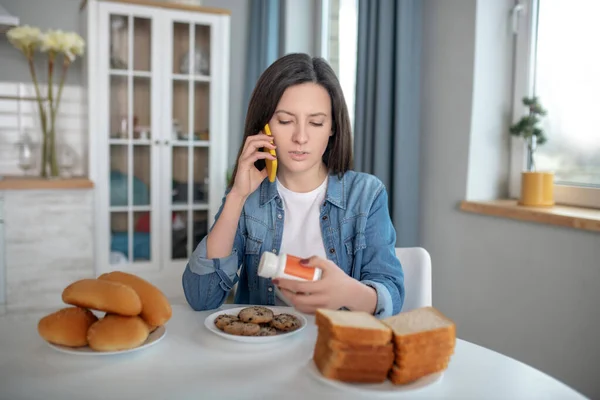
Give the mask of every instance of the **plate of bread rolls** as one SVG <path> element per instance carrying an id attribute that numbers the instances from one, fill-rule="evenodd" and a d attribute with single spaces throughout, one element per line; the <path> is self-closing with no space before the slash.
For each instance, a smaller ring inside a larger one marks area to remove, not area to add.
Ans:
<path id="1" fill-rule="evenodd" d="M 441 380 L 454 352 L 456 337 L 455 323 L 433 307 L 423 307 L 379 320 L 370 314 L 361 312 L 318 309 L 315 315 L 315 322 L 318 328 L 318 333 L 312 357 L 307 366 L 310 374 L 321 382 L 338 388 L 367 393 L 393 393 L 411 391 L 425 388 Z"/>
<path id="2" fill-rule="evenodd" d="M 62 352 L 80 355 L 99 355 L 120 354 L 145 349 L 157 343 L 166 335 L 166 324 L 172 315 L 171 305 L 166 297 L 158 288 L 147 281 L 133 274 L 119 271 L 114 271 L 100 275 L 97 279 L 81 279 L 70 284 L 62 291 L 62 299 L 66 306 L 41 318 L 37 327 L 39 335 L 53 348 Z"/>

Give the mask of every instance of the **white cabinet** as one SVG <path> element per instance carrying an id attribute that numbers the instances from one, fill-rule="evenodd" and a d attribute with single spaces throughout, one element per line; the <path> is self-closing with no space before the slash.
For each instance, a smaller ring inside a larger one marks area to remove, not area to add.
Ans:
<path id="1" fill-rule="evenodd" d="M 4 201 L 2 196 L 0 192 L 0 306 L 4 305 L 6 301 L 6 268 L 5 255 L 5 251 L 4 218 Z"/>
<path id="2" fill-rule="evenodd" d="M 165 288 L 181 291 L 181 274 L 194 248 L 207 232 L 220 204 L 226 186 L 227 162 L 230 18 L 226 12 L 174 5 L 163 3 L 89 0 L 86 9 L 87 55 L 86 62 L 90 142 L 90 174 L 96 185 L 95 210 L 95 253 L 97 274 L 116 269 L 136 273 L 158 283 Z"/>

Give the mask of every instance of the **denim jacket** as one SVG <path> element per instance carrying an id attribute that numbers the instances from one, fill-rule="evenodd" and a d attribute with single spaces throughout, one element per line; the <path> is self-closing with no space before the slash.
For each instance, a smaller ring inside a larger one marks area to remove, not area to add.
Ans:
<path id="1" fill-rule="evenodd" d="M 375 289 L 377 294 L 376 317 L 383 318 L 400 313 L 405 295 L 403 270 L 395 252 L 396 233 L 389 214 L 387 192 L 382 182 L 372 175 L 348 170 L 340 179 L 337 175 L 329 175 L 325 201 L 321 206 L 320 221 L 323 239 L 328 258 L 350 276 Z M 207 259 L 206 236 L 196 247 L 183 273 L 182 282 L 186 299 L 194 310 L 204 310 L 218 308 L 223 302 L 234 285 L 238 283 L 234 303 L 241 304 L 274 305 L 276 296 L 273 281 L 258 276 L 257 271 L 261 255 L 265 250 L 278 254 L 282 238 L 285 214 L 276 184 L 265 179 L 256 191 L 247 198 L 241 214 L 231 255 L 223 258 Z M 220 217 L 225 198 L 216 216 L 215 221 Z"/>

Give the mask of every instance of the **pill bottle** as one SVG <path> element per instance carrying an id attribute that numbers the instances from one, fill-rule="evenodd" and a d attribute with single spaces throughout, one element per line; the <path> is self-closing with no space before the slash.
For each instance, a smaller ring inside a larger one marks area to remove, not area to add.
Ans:
<path id="1" fill-rule="evenodd" d="M 323 271 L 319 268 L 305 266 L 300 263 L 301 258 L 287 254 L 282 254 L 278 256 L 276 254 L 267 251 L 262 254 L 258 269 L 258 275 L 264 278 L 279 278 L 303 281 L 316 281 L 320 279 Z"/>

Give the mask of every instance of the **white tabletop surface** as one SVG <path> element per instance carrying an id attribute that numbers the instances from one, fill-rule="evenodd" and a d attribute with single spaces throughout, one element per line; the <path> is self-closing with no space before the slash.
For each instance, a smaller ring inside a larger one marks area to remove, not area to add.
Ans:
<path id="1" fill-rule="evenodd" d="M 105 356 L 77 356 L 58 352 L 41 339 L 37 332 L 37 323 L 42 314 L 7 314 L 0 317 L 0 399 L 62 399 L 276 399 L 358 399 L 395 398 L 428 399 L 448 398 L 457 399 L 580 399 L 584 397 L 560 382 L 518 361 L 465 341 L 459 340 L 448 368 L 441 380 L 426 388 L 405 393 L 370 395 L 332 387 L 319 381 L 307 372 L 317 332 L 313 316 L 307 316 L 310 325 L 302 332 L 278 343 L 257 345 L 234 342 L 215 335 L 205 328 L 204 319 L 214 311 L 196 312 L 185 305 L 173 305 L 173 318 L 167 324 L 167 335 L 156 345 L 134 353 Z"/>

